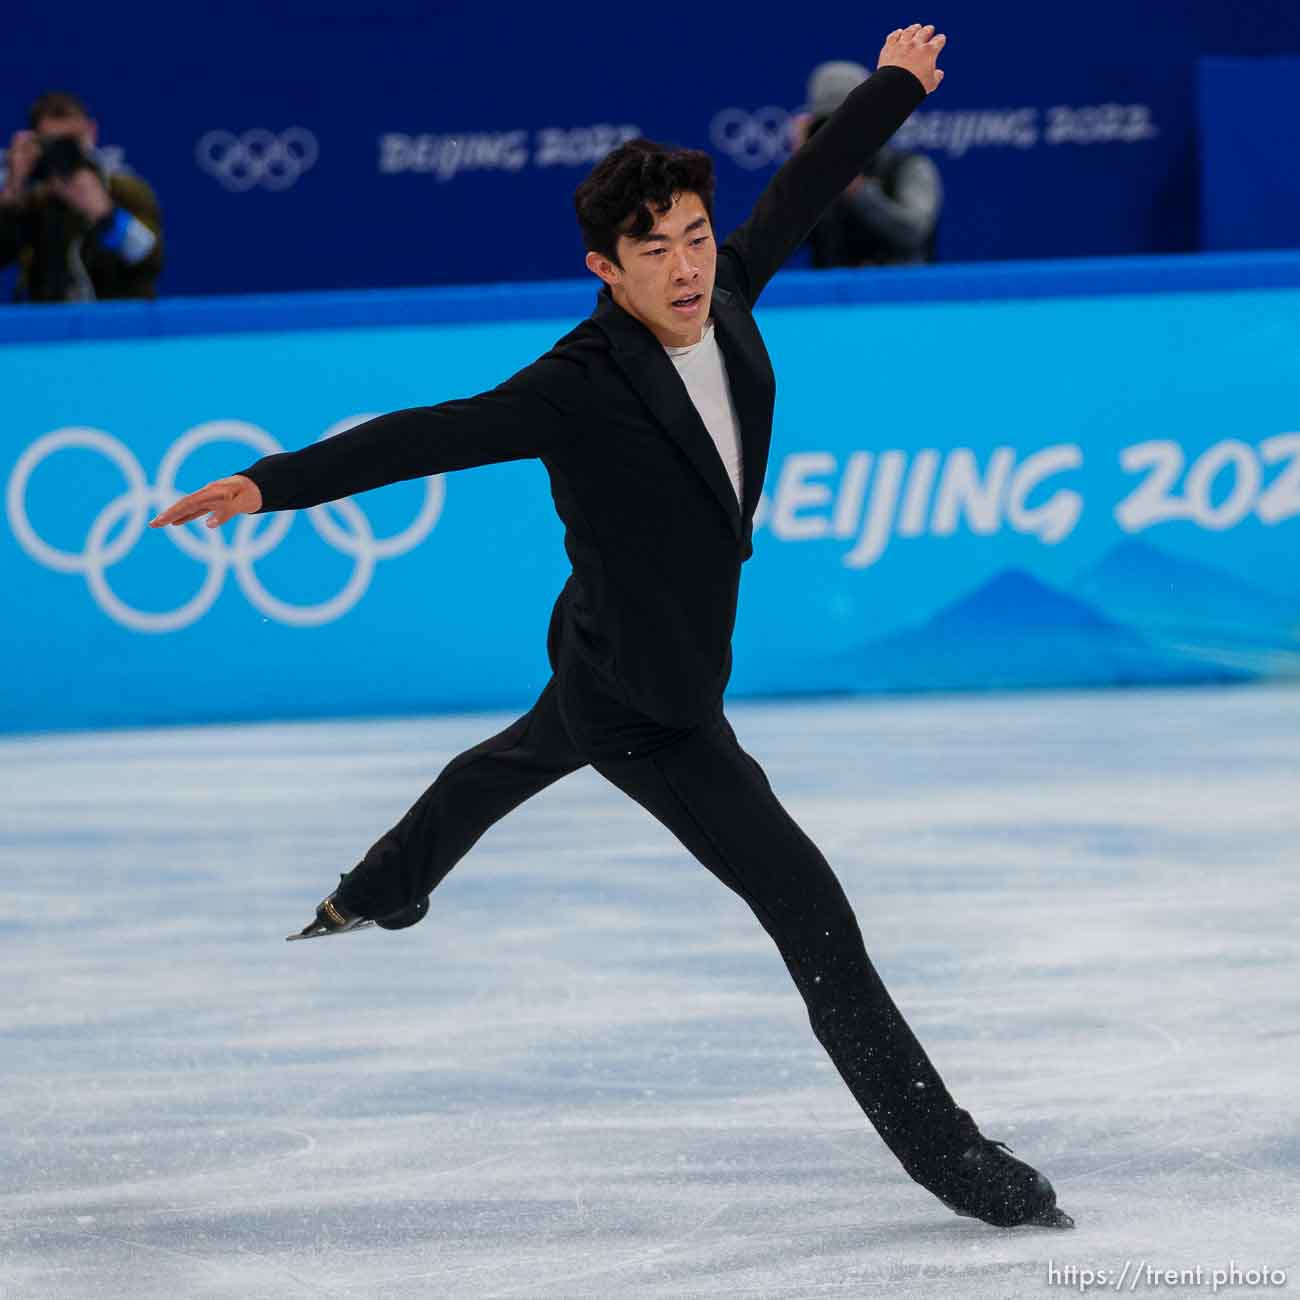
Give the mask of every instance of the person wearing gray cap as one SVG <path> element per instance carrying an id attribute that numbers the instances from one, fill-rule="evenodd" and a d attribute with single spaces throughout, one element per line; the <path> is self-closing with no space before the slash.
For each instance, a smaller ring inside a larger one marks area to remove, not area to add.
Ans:
<path id="1" fill-rule="evenodd" d="M 861 173 L 830 206 L 808 237 L 814 267 L 823 268 L 934 262 L 938 221 L 943 199 L 942 183 L 937 168 L 925 155 L 884 147 L 868 160 Z M 856 87 L 870 75 L 866 68 L 852 61 L 833 61 L 820 64 L 811 74 L 807 89 L 808 112 L 795 121 L 800 143 L 813 135 Z"/>

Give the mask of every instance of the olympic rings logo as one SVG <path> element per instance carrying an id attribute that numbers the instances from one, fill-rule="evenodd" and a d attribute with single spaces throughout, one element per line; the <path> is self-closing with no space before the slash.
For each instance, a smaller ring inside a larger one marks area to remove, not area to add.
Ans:
<path id="1" fill-rule="evenodd" d="M 281 191 L 289 188 L 315 165 L 319 157 L 319 146 L 315 135 L 305 128 L 294 126 L 278 134 L 263 128 L 250 129 L 238 136 L 226 130 L 210 130 L 196 144 L 196 159 L 200 168 L 214 177 L 230 192 L 243 192 L 260 185 L 269 190 Z"/>
<path id="2" fill-rule="evenodd" d="M 153 511 L 164 509 L 182 494 L 175 482 L 184 460 L 200 447 L 213 442 L 240 442 L 265 455 L 284 450 L 272 436 L 258 426 L 239 420 L 214 420 L 199 425 L 183 434 L 162 457 L 155 484 L 149 485 L 140 462 L 122 442 L 99 429 L 71 426 L 45 434 L 28 447 L 19 459 L 7 484 L 6 505 L 11 529 L 20 546 L 37 562 L 57 572 L 81 574 L 98 606 L 117 623 L 139 632 L 164 633 L 188 627 L 206 614 L 222 590 L 227 572 L 232 570 L 245 597 L 267 617 L 290 626 L 319 626 L 338 619 L 352 609 L 366 592 L 378 560 L 407 553 L 427 537 L 439 519 L 446 496 L 442 476 L 428 479 L 422 505 L 412 524 L 392 537 L 376 538 L 367 517 L 356 503 L 346 499 L 305 511 L 306 517 L 321 539 L 353 560 L 352 572 L 340 592 L 317 605 L 292 604 L 268 592 L 255 572 L 255 565 L 279 545 L 294 522 L 293 512 L 238 517 L 230 540 L 200 523 L 162 530 L 168 541 L 207 570 L 197 593 L 172 610 L 159 613 L 138 610 L 124 602 L 111 587 L 106 573 L 136 546 Z M 71 447 L 100 453 L 121 471 L 127 490 L 104 505 L 91 523 L 81 553 L 56 548 L 37 535 L 28 517 L 26 497 L 31 474 L 48 458 Z M 340 434 L 371 416 L 357 415 L 333 424 L 319 440 Z M 121 521 L 125 524 L 111 542 L 110 537 Z M 337 511 L 346 526 L 341 526 L 330 510 Z"/>
<path id="3" fill-rule="evenodd" d="M 793 118 L 787 110 L 774 106 L 766 106 L 752 112 L 737 108 L 723 109 L 714 116 L 710 128 L 710 138 L 717 149 L 726 154 L 739 166 L 748 170 L 756 170 L 785 160 L 793 150 L 792 128 Z"/>

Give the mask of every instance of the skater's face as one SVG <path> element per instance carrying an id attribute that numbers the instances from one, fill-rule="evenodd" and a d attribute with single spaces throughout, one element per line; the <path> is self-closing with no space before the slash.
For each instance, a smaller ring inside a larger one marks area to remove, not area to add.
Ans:
<path id="1" fill-rule="evenodd" d="M 638 238 L 620 235 L 616 249 L 620 265 L 595 252 L 587 255 L 586 266 L 609 285 L 618 305 L 646 325 L 665 346 L 688 346 L 699 341 L 709 315 L 716 268 L 716 248 L 711 223 L 702 199 L 692 192 L 674 194 L 672 206 L 659 216 L 649 233 Z"/>

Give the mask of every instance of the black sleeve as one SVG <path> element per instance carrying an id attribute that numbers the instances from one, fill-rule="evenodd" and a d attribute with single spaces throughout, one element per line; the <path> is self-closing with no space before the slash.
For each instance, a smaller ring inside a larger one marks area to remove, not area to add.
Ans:
<path id="1" fill-rule="evenodd" d="M 728 237 L 719 254 L 719 280 L 727 287 L 736 287 L 753 306 L 771 278 L 803 241 L 822 214 L 923 100 L 927 93 L 919 79 L 903 68 L 887 67 L 878 70 L 851 93 L 817 133 L 781 167 L 760 196 L 748 219 Z"/>
<path id="2" fill-rule="evenodd" d="M 369 420 L 341 434 L 302 449 L 265 457 L 240 473 L 254 480 L 263 496 L 262 511 L 307 508 L 391 483 L 465 468 L 543 456 L 572 438 L 573 422 L 560 395 L 573 378 L 574 365 L 549 355 L 486 393 L 433 406 L 404 409 Z"/>

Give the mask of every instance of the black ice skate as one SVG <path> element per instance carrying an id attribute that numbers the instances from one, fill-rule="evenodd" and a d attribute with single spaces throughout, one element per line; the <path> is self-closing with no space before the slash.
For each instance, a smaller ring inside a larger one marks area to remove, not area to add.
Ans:
<path id="1" fill-rule="evenodd" d="M 342 905 L 336 890 L 318 905 L 314 919 L 299 932 L 285 937 L 290 941 L 347 933 L 372 926 L 392 930 L 406 928 L 419 922 L 428 911 L 429 901 L 427 896 L 399 911 L 380 918 L 367 918 L 351 912 Z"/>
<path id="2" fill-rule="evenodd" d="M 1056 1193 L 1048 1180 L 1034 1169 L 1010 1155 L 1011 1149 L 1004 1143 L 987 1139 L 980 1135 L 947 1166 L 942 1177 L 929 1187 L 944 1204 L 960 1216 L 975 1218 L 999 1227 L 1029 1225 L 1059 1228 L 1073 1228 L 1074 1219 L 1056 1206 Z"/>

